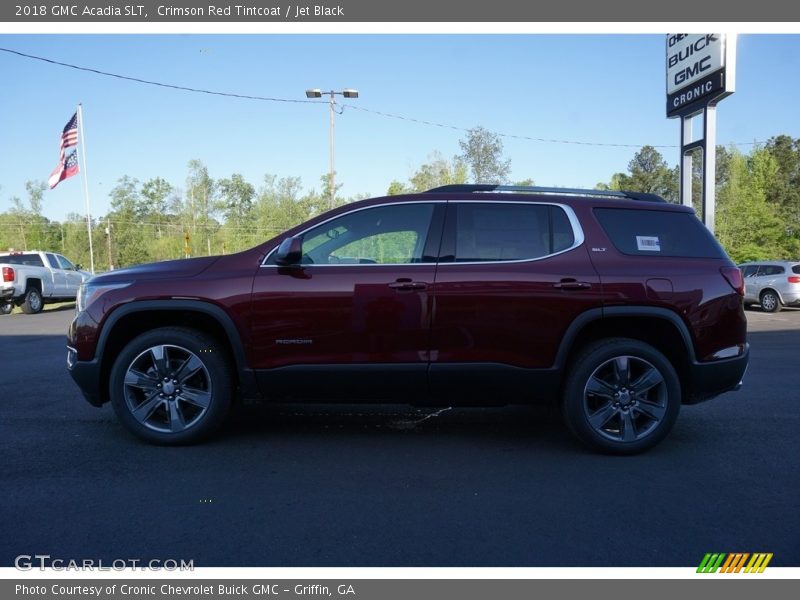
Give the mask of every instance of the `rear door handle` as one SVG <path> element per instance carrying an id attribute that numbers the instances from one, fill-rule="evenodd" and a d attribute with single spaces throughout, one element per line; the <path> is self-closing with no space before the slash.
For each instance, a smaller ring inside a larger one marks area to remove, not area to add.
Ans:
<path id="1" fill-rule="evenodd" d="M 388 284 L 389 287 L 399 292 L 403 291 L 422 290 L 428 288 L 427 283 L 423 282 L 413 281 L 409 279 L 405 278 L 401 278 L 394 282 Z"/>
<path id="2" fill-rule="evenodd" d="M 578 281 L 574 279 L 563 279 L 558 283 L 553 284 L 554 288 L 566 290 L 578 290 L 589 289 L 592 287 L 591 283 L 586 282 Z"/>

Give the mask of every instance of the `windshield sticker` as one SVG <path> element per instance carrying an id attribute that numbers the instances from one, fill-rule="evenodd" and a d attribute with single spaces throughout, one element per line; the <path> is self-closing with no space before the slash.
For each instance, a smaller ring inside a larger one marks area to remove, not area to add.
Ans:
<path id="1" fill-rule="evenodd" d="M 655 236 L 636 236 L 637 247 L 639 251 L 648 251 L 659 252 L 661 251 L 659 238 Z"/>

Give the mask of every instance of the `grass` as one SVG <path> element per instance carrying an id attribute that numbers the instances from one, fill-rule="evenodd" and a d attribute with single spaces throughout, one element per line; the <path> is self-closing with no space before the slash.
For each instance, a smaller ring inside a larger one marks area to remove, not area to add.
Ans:
<path id="1" fill-rule="evenodd" d="M 74 308 L 75 304 L 75 301 L 68 301 L 70 302 L 49 303 L 44 305 L 42 312 L 46 312 L 58 310 L 63 310 L 69 308 Z M 9 316 L 16 314 L 23 314 L 20 307 L 15 307 L 12 311 Z M 1 317 L 6 315 L 0 315 Z"/>

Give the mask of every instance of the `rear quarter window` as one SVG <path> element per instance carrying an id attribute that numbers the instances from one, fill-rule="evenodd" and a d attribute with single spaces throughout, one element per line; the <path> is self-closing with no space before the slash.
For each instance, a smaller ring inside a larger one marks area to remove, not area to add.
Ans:
<path id="1" fill-rule="evenodd" d="M 796 265 L 795 264 L 792 268 L 792 272 L 796 274 L 800 274 L 800 264 Z"/>
<path id="2" fill-rule="evenodd" d="M 606 208 L 594 208 L 594 214 L 615 247 L 619 252 L 629 255 L 698 258 L 725 258 L 726 255 L 711 233 L 693 214 L 683 212 Z"/>

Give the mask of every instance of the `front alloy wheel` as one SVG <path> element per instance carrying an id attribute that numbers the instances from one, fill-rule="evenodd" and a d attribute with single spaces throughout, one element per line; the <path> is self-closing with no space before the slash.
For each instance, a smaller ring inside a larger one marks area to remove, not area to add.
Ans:
<path id="1" fill-rule="evenodd" d="M 113 367 L 110 380 L 110 391 L 113 408 L 123 424 L 136 435 L 150 442 L 161 444 L 183 444 L 195 442 L 205 437 L 220 425 L 228 411 L 232 395 L 230 367 L 224 351 L 215 340 L 198 331 L 181 328 L 161 328 L 146 333 L 136 338 L 124 348 Z"/>
<path id="2" fill-rule="evenodd" d="M 672 427 L 679 411 L 681 399 L 679 380 L 673 366 L 663 354 L 651 346 L 637 340 L 616 338 L 590 344 L 574 362 L 566 382 L 562 406 L 567 425 L 580 440 L 594 449 L 613 454 L 634 454 L 650 448 L 663 439 Z"/>

